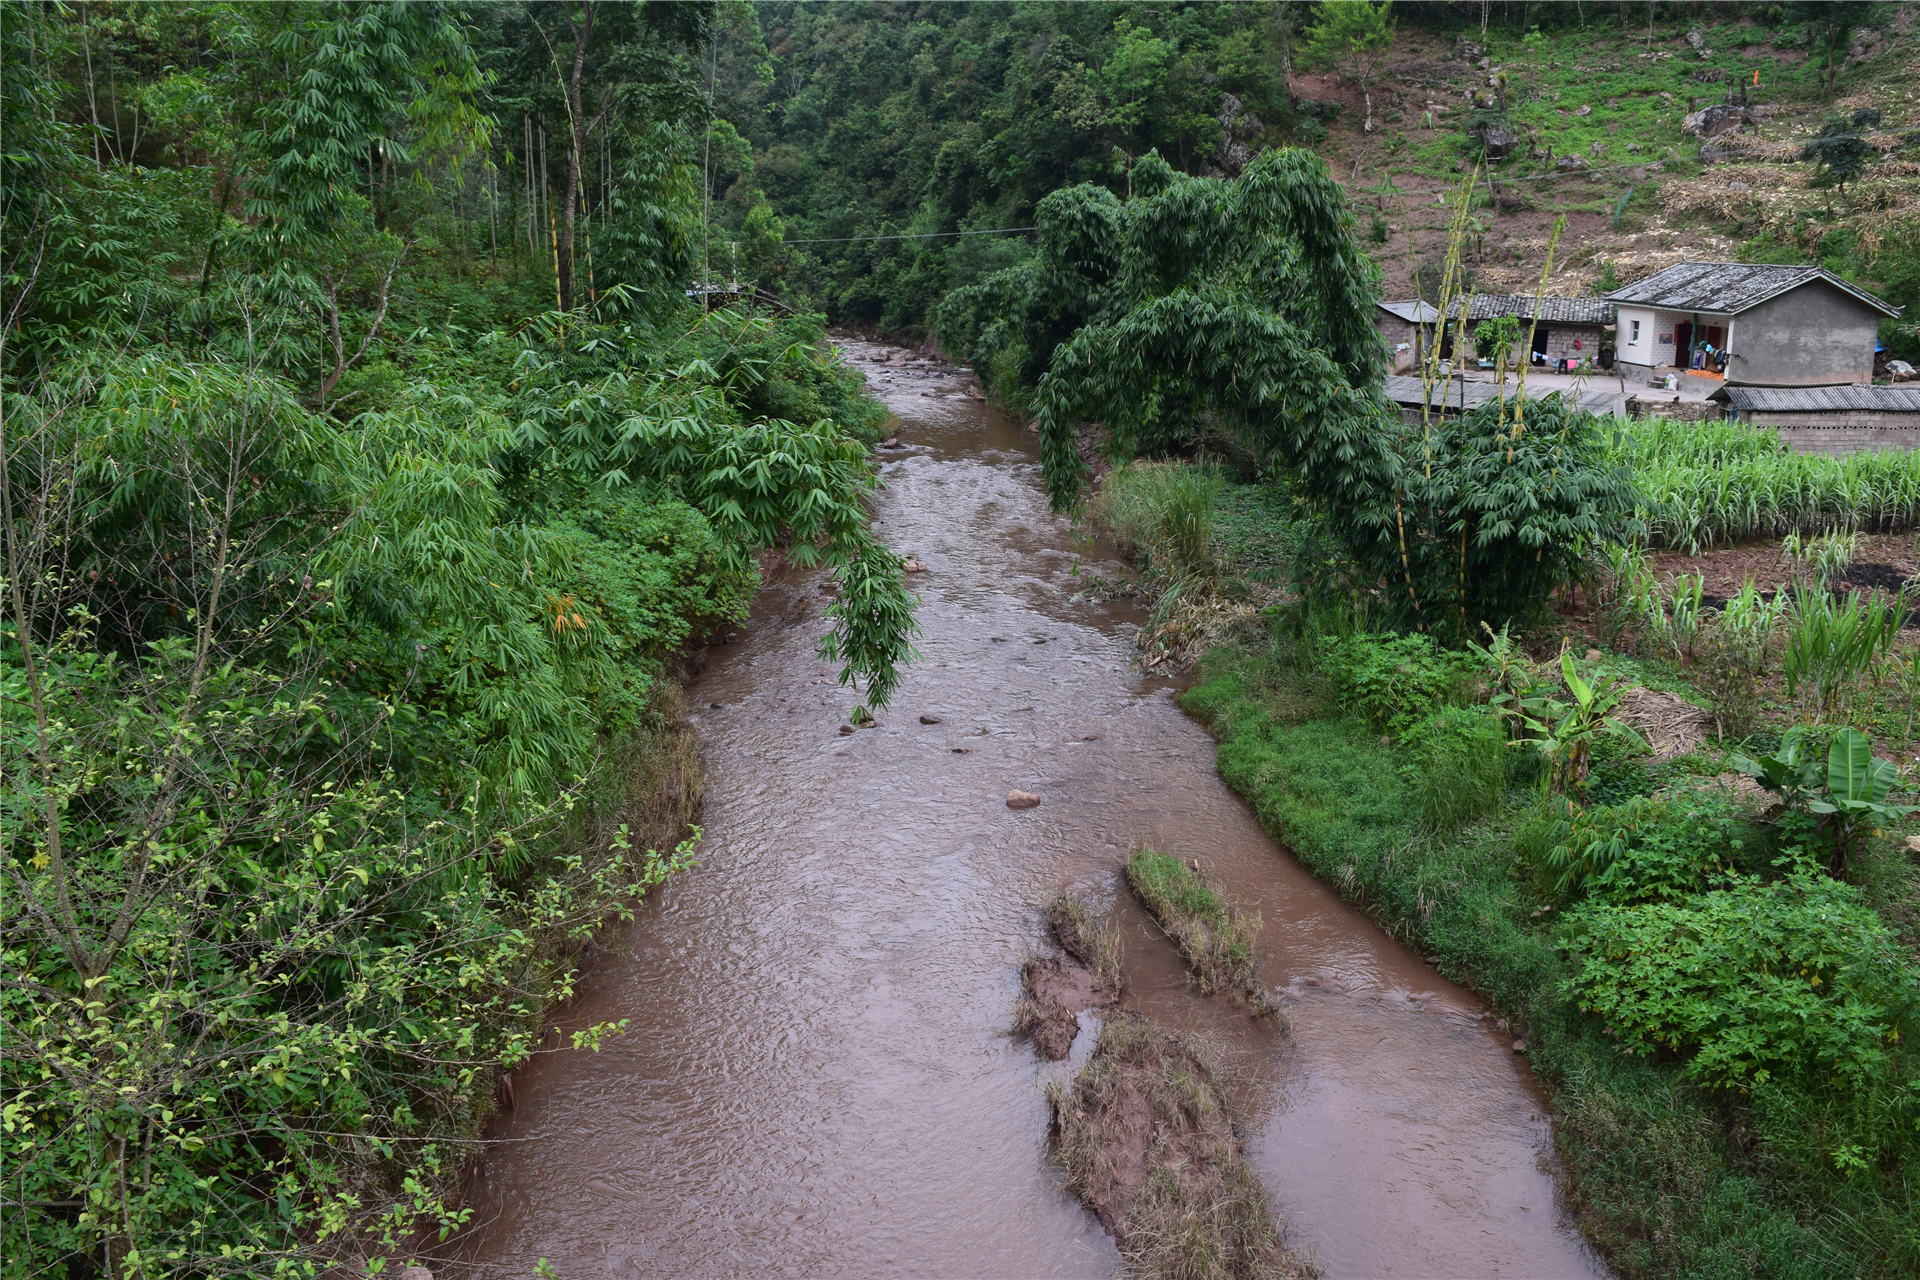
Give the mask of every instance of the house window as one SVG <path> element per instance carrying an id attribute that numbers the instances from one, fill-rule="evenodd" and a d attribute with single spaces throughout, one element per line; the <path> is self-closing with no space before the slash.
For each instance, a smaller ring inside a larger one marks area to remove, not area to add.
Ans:
<path id="1" fill-rule="evenodd" d="M 1640 342 L 1641 334 L 1641 321 L 1636 319 L 1631 322 L 1631 344 L 1636 345 Z"/>

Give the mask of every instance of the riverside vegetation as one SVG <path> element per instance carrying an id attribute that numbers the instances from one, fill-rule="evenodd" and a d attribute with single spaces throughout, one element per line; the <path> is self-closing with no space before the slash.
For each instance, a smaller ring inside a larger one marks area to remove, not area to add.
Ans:
<path id="1" fill-rule="evenodd" d="M 868 708 L 885 706 L 913 624 L 899 559 L 867 533 L 868 450 L 883 414 L 826 347 L 818 318 L 702 306 L 683 295 L 701 254 L 698 71 L 721 13 L 710 6 L 6 5 L 4 16 L 4 325 L 0 325 L 5 561 L 0 643 L 5 772 L 0 916 L 5 1275 L 292 1275 L 397 1265 L 464 1221 L 448 1193 L 507 1070 L 552 1047 L 544 1012 L 569 994 L 578 946 L 696 854 L 699 778 L 673 675 L 684 647 L 743 617 L 765 555 L 831 567 L 839 585 L 822 648 Z M 618 1025 L 573 1035 L 588 1050 Z"/>
<path id="2" fill-rule="evenodd" d="M 1341 192 L 1312 158 L 1267 151 L 1236 182 L 1199 182 L 1140 161 L 1131 199 L 1080 187 L 1043 200 L 1035 257 L 944 304 L 954 341 L 986 369 L 1011 348 L 1032 357 L 1003 367 L 1036 415 L 1050 493 L 1068 511 L 1085 500 L 1087 417 L 1116 465 L 1087 509 L 1145 557 L 1147 587 L 1191 610 L 1205 597 L 1237 602 L 1238 634 L 1213 643 L 1183 704 L 1218 735 L 1220 773 L 1311 869 L 1492 1002 L 1554 1096 L 1570 1193 L 1585 1230 L 1624 1275 L 1903 1275 L 1920 1263 L 1912 1188 L 1920 1163 L 1920 1064 L 1911 1047 L 1920 1008 L 1920 878 L 1903 842 L 1902 773 L 1886 758 L 1891 693 L 1912 649 L 1897 642 L 1905 600 L 1833 599 L 1826 586 L 1852 535 L 1799 533 L 1830 520 L 1879 529 L 1909 526 L 1906 456 L 1872 463 L 1797 459 L 1765 431 L 1727 426 L 1698 440 L 1669 427 L 1601 421 L 1548 400 L 1495 402 L 1456 418 L 1407 423 L 1379 398 L 1378 345 L 1364 329 L 1375 291 Z M 1717 609 L 1692 582 L 1657 579 L 1646 566 L 1649 537 L 1691 546 L 1787 529 L 1806 580 L 1769 597 L 1750 587 Z M 1722 720 L 1715 738 L 1657 752 L 1635 725 L 1628 694 L 1646 684 L 1712 701 Z M 1558 615 L 1578 586 L 1617 652 L 1577 655 Z M 1210 445 L 1224 462 L 1127 462 L 1130 454 L 1175 455 Z M 1780 684 L 1784 717 L 1761 709 Z"/>

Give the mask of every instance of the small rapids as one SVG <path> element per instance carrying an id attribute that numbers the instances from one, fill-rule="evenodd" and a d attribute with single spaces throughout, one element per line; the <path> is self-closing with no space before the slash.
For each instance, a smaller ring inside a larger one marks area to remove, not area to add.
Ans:
<path id="1" fill-rule="evenodd" d="M 1127 1006 L 1222 1044 L 1249 1151 L 1289 1226 L 1292 1246 L 1332 1277 L 1605 1276 L 1555 1201 L 1549 1118 L 1526 1066 L 1476 1014 L 1479 1006 L 1301 869 L 1215 775 L 1211 739 L 1173 704 L 1174 684 L 1133 669 L 1131 636 L 1143 617 L 1129 603 L 1076 604 L 1081 573 L 1117 571 L 1108 548 L 1075 537 L 1045 506 L 1032 438 L 964 392 L 966 378 L 929 362 L 883 365 L 895 350 L 851 341 L 842 347 L 901 419 L 900 448 L 885 450 L 877 529 L 897 550 L 920 558 L 920 654 L 879 727 L 839 733 L 853 700 L 814 655 L 827 600 L 819 573 L 781 574 L 690 691 L 706 763 L 705 839 L 698 866 L 660 890 L 588 968 L 562 1029 L 628 1018 L 631 1029 L 599 1051 L 546 1054 L 516 1074 L 516 1108 L 497 1117 L 464 1187 L 474 1224 L 447 1245 L 446 1275 L 526 1277 L 542 1257 L 566 1280 L 643 1276 L 1024 1277 L 1113 1275 L 1119 1255 L 1049 1162 L 1043 1080 L 1084 1060 L 1092 1037 L 1083 1029 L 1068 1064 L 1045 1064 L 1009 1033 L 1021 962 L 1042 939 L 1041 902 L 1064 888 L 1116 912 L 1126 931 Z M 1193 993 L 1179 960 L 1125 891 L 1120 863 L 1141 842 L 1192 859 L 1263 919 L 1258 976 L 1286 992 L 1291 1038 Z M 1015 788 L 1042 797 L 1024 812 L 1004 803 Z"/>

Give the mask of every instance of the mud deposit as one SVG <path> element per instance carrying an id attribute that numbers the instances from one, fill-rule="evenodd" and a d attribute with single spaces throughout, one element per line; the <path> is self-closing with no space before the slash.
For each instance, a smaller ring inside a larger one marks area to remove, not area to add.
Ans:
<path id="1" fill-rule="evenodd" d="M 1120 1264 L 1107 1233 L 1067 1190 L 1049 1155 L 1044 1081 L 1062 1071 L 1009 1034 L 1022 962 L 1041 945 L 1045 923 L 1033 904 L 1073 891 L 1123 924 L 1128 1008 L 1220 1043 L 1248 1158 L 1277 1199 L 1293 1245 L 1335 1277 L 1586 1276 L 1602 1273 L 1555 1209 L 1544 1108 L 1521 1060 L 1479 1020 L 1472 995 L 1443 982 L 1279 850 L 1214 773 L 1211 739 L 1173 705 L 1170 684 L 1131 669 L 1131 606 L 1072 604 L 1076 577 L 1106 558 L 1045 510 L 1031 438 L 962 394 L 962 379 L 930 368 L 858 362 L 903 420 L 899 448 L 884 451 L 878 528 L 900 552 L 918 555 L 922 656 L 877 728 L 838 733 L 852 701 L 814 658 L 825 598 L 817 574 L 777 579 L 692 692 L 707 768 L 702 864 L 661 890 L 586 974 L 562 1028 L 626 1018 L 632 1029 L 597 1053 L 552 1053 L 516 1073 L 517 1109 L 500 1117 L 465 1189 L 475 1225 L 450 1245 L 452 1274 L 524 1277 L 542 1256 L 566 1279 L 653 1276 L 1106 1276 Z M 1254 959 L 1262 982 L 1285 990 L 1291 1041 L 1193 988 L 1179 958 L 1125 890 L 1118 868 L 1138 844 L 1194 859 L 1264 925 Z M 1012 789 L 1042 797 L 1032 809 L 1008 809 Z M 1069 1061 L 1084 1062 L 1093 1036 L 1080 1034 Z M 893 353 L 850 343 L 854 358 Z"/>

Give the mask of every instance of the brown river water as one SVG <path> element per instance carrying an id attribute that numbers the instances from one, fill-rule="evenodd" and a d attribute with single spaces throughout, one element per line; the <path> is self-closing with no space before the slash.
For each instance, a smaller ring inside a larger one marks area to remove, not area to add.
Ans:
<path id="1" fill-rule="evenodd" d="M 1173 703 L 1174 684 L 1134 669 L 1135 607 L 1074 603 L 1078 570 L 1116 572 L 1109 548 L 1078 538 L 1044 503 L 1032 436 L 960 393 L 962 377 L 929 364 L 882 368 L 892 349 L 849 341 L 844 351 L 901 419 L 901 449 L 884 451 L 877 528 L 898 551 L 920 556 L 920 654 L 878 728 L 838 732 L 853 701 L 815 657 L 826 597 L 819 573 L 781 574 L 690 690 L 707 770 L 701 864 L 664 887 L 588 967 L 562 1028 L 628 1018 L 630 1031 L 596 1052 L 552 1052 L 515 1073 L 516 1108 L 497 1118 L 465 1184 L 475 1224 L 452 1242 L 441 1275 L 526 1277 L 542 1257 L 566 1280 L 640 1276 L 1029 1277 L 1116 1275 L 1118 1253 L 1048 1160 L 1044 1080 L 1084 1059 L 1093 1037 L 1083 1030 L 1068 1064 L 1046 1064 L 1008 1033 L 1022 959 L 1043 944 L 1040 902 L 1066 888 L 1118 913 L 1126 932 L 1128 1006 L 1204 1033 L 1221 1048 L 1251 1154 L 1289 1225 L 1292 1245 L 1333 1277 L 1593 1277 L 1607 1274 L 1559 1209 L 1550 1172 L 1551 1129 L 1538 1086 L 1468 991 L 1447 983 L 1299 866 L 1215 775 L 1211 738 Z M 1258 973 L 1283 995 L 1291 1037 L 1193 994 L 1177 958 L 1124 890 L 1119 864 L 1141 843 L 1194 859 L 1263 917 Z M 1009 811 L 1009 789 L 1040 793 L 1037 809 Z"/>

